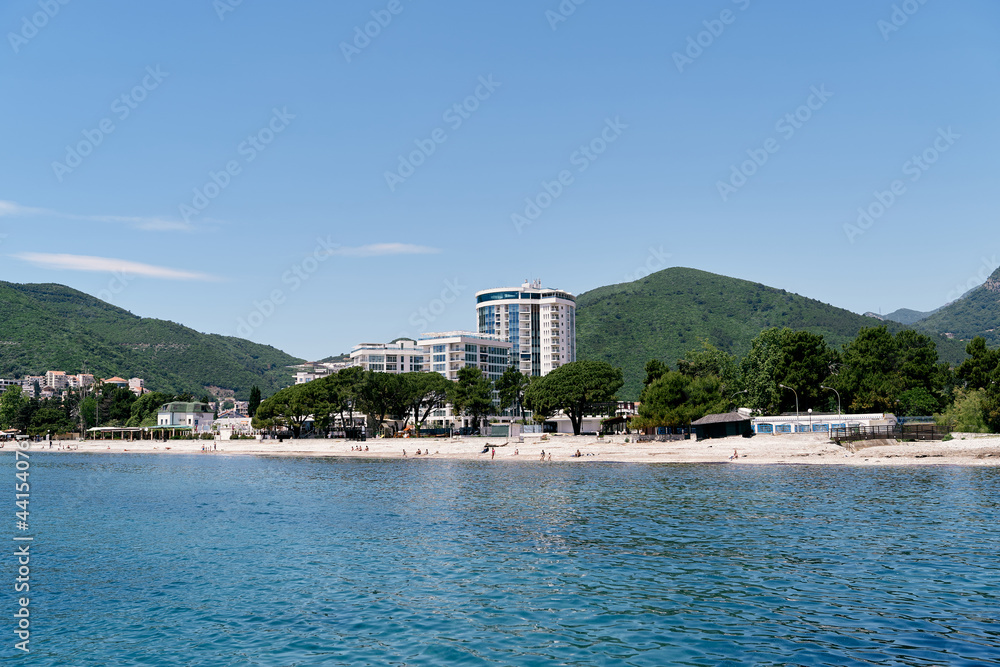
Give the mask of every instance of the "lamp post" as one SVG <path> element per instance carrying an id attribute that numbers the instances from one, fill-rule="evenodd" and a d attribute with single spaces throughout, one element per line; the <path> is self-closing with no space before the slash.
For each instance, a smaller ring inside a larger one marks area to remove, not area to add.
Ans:
<path id="1" fill-rule="evenodd" d="M 742 391 L 738 391 L 733 394 L 732 395 L 729 400 L 732 401 L 735 396 L 740 394 L 744 394 L 748 392 L 748 390 L 740 390 Z"/>
<path id="2" fill-rule="evenodd" d="M 788 386 L 779 383 L 779 387 L 791 390 L 795 396 L 796 408 L 796 421 L 798 422 L 800 417 L 799 416 L 799 409 L 797 393 L 794 389 Z"/>
<path id="3" fill-rule="evenodd" d="M 839 392 L 835 389 L 831 387 L 821 385 L 821 389 L 824 389 L 834 391 L 837 396 L 838 402 L 838 419 L 841 419 L 841 400 Z"/>

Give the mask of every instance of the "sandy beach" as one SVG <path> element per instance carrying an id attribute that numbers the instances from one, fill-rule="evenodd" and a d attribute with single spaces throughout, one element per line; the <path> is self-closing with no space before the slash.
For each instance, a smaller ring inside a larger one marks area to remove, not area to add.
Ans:
<path id="1" fill-rule="evenodd" d="M 736 437 L 701 441 L 652 442 L 644 443 L 626 442 L 623 435 L 608 437 L 553 435 L 544 440 L 539 436 L 525 436 L 523 442 L 506 441 L 502 438 L 371 439 L 363 443 L 340 440 L 307 439 L 279 442 L 274 440 L 160 441 L 69 441 L 58 443 L 32 443 L 31 450 L 56 452 L 227 455 L 303 456 L 366 458 L 451 459 L 503 462 L 540 461 L 543 449 L 547 461 L 585 464 L 598 462 L 769 464 L 884 465 L 949 465 L 1000 466 L 1000 435 L 958 435 L 949 442 L 905 442 L 883 441 L 840 446 L 820 436 L 786 434 L 775 436 Z M 483 453 L 485 445 L 490 445 L 490 451 Z M 360 444 L 362 451 L 351 451 Z"/>

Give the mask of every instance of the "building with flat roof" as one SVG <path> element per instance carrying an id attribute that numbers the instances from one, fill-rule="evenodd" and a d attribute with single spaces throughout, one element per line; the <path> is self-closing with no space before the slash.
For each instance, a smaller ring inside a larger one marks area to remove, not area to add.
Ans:
<path id="1" fill-rule="evenodd" d="M 477 366 L 491 380 L 496 381 L 511 363 L 511 355 L 512 343 L 498 335 L 459 331 L 422 334 L 418 342 L 430 359 L 430 366 L 427 370 L 439 373 L 451 381 L 458 381 L 458 371 L 467 366 Z"/>
<path id="2" fill-rule="evenodd" d="M 390 343 L 362 343 L 354 347 L 350 354 L 352 365 L 371 371 L 397 374 L 412 372 L 426 372 L 431 370 L 426 348 L 416 341 L 406 338 L 402 338 Z"/>
<path id="3" fill-rule="evenodd" d="M 495 335 L 511 343 L 511 360 L 524 375 L 543 376 L 562 365 L 576 360 L 575 309 L 575 296 L 569 292 L 543 287 L 540 281 L 526 282 L 519 287 L 507 287 L 484 290 L 476 293 L 476 305 L 479 334 Z"/>
<path id="4" fill-rule="evenodd" d="M 67 377 L 65 371 L 53 371 L 51 370 L 46 372 L 45 379 L 45 386 L 58 390 L 65 389 L 68 385 Z"/>

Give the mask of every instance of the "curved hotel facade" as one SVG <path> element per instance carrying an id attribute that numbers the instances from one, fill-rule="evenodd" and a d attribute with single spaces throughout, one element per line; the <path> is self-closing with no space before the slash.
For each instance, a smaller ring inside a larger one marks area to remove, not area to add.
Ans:
<path id="1" fill-rule="evenodd" d="M 541 281 L 524 282 L 520 287 L 497 288 L 476 292 L 479 334 L 499 336 L 511 343 L 511 359 L 525 375 L 542 376 L 562 365 L 576 360 L 575 315 L 575 296 L 565 291 L 542 287 Z"/>

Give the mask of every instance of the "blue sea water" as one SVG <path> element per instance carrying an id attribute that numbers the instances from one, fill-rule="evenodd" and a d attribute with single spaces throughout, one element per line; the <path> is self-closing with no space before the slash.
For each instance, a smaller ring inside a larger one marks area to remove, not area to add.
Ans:
<path id="1" fill-rule="evenodd" d="M 31 469 L 31 653 L 15 651 L 12 613 L 3 613 L 1 659 L 43 665 L 1000 665 L 1000 469 L 995 468 L 577 464 L 197 456 L 34 454 Z M 12 612 L 17 597 L 5 583 L 4 607 Z M 4 456 L 0 465 L 13 478 L 13 458 Z M 8 555 L 4 569 L 12 581 L 16 567 Z"/>

